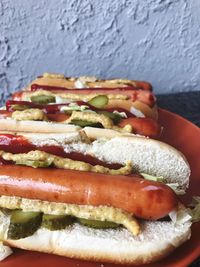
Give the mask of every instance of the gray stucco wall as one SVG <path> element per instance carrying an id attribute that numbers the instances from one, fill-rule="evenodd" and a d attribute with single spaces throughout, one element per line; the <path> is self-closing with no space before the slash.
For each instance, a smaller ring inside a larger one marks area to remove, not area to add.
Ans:
<path id="1" fill-rule="evenodd" d="M 27 0 L 0 0 L 0 96 L 4 98 L 11 92 L 23 86 L 36 76 L 46 71 L 51 72 L 60 72 L 69 75 L 95 75 L 105 77 L 126 77 L 132 79 L 143 79 L 152 82 L 156 92 L 162 93 L 178 91 L 200 90 L 200 0 L 148 0 L 144 1 L 136 0 L 108 0 L 104 1 L 86 0 Z"/>

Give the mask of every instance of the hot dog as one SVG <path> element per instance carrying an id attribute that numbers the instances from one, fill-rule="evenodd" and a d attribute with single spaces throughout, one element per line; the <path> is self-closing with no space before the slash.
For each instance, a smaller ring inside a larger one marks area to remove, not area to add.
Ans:
<path id="1" fill-rule="evenodd" d="M 155 103 L 155 96 L 148 90 L 142 90 L 138 88 L 130 87 L 118 87 L 110 89 L 111 88 L 100 88 L 95 88 L 87 89 L 89 88 L 83 88 L 76 93 L 83 95 L 91 95 L 95 93 L 93 92 L 97 92 L 102 95 L 105 94 L 121 94 L 125 95 L 131 99 L 133 101 L 138 100 L 152 107 Z M 75 89 L 64 89 L 61 87 L 54 87 L 46 85 L 47 86 L 43 86 L 36 84 L 32 84 L 31 87 L 30 91 L 32 92 L 40 90 L 44 90 L 62 94 L 64 92 L 73 94 Z M 23 95 L 21 95 L 21 98 L 23 98 Z M 16 96 L 12 97 L 15 98 L 15 97 Z"/>
<path id="2" fill-rule="evenodd" d="M 119 123 L 115 125 L 122 129 L 127 125 L 130 125 L 132 128 L 131 132 L 132 131 L 133 133 L 151 137 L 152 138 L 157 138 L 160 136 L 161 132 L 161 127 L 159 123 L 152 119 L 148 118 L 141 118 L 130 117 L 122 119 L 123 118 L 121 118 Z M 49 113 L 49 111 L 45 109 L 45 115 L 46 113 L 45 120 L 46 120 L 50 122 L 67 123 L 66 122 L 70 117 L 70 115 L 60 112 L 59 114 L 58 112 L 54 113 Z M 12 114 L 16 111 L 10 111 L 0 110 L 0 119 L 12 118 Z M 57 109 L 60 107 L 53 107 L 53 109 Z M 4 130 L 2 126 L 0 130 Z M 21 103 L 20 101 L 20 105 L 22 105 Z M 60 106 L 63 107 L 63 106 L 64 105 Z M 30 109 L 33 110 L 35 109 Z"/>
<path id="3" fill-rule="evenodd" d="M 53 87 L 72 88 L 82 87 L 84 86 L 90 88 L 97 87 L 95 88 L 102 87 L 115 88 L 120 86 L 123 87 L 130 87 L 137 88 L 145 90 L 152 91 L 152 85 L 148 82 L 144 81 L 140 81 L 123 79 L 101 80 L 95 77 L 85 77 L 85 76 L 77 78 L 73 77 L 70 78 L 63 75 L 58 74 L 44 73 L 44 74 L 36 79 L 36 80 L 32 81 L 31 85 L 29 85 L 27 89 L 31 89 L 30 88 L 32 84 L 44 85 L 48 85 Z"/>
<path id="4" fill-rule="evenodd" d="M 69 93 L 73 100 L 73 94 L 79 95 L 83 98 L 87 96 L 87 97 L 92 98 L 98 93 L 100 95 L 108 95 L 110 99 L 114 98 L 114 99 L 119 95 L 124 99 L 131 99 L 134 103 L 134 101 L 138 100 L 145 104 L 150 105 L 148 106 L 153 107 L 155 103 L 155 98 L 151 92 L 138 89 L 139 90 L 135 90 L 128 88 L 115 88 L 111 89 L 105 88 L 90 88 L 92 89 L 84 88 L 82 89 L 77 91 L 76 93 L 74 89 L 67 89 L 69 90 L 55 88 L 55 89 L 51 87 L 45 86 L 44 88 L 40 86 L 36 85 L 34 85 L 34 90 L 30 91 L 23 91 L 14 93 L 12 97 L 13 100 L 21 100 L 30 99 L 32 95 L 37 95 L 32 92 L 35 92 L 40 91 L 45 93 L 49 91 L 51 95 L 57 95 L 65 98 L 69 95 Z M 35 86 L 37 86 L 37 90 L 36 91 Z"/>
<path id="5" fill-rule="evenodd" d="M 46 116 L 47 120 L 51 122 L 64 122 L 71 116 L 64 113 L 55 113 L 57 114 L 51 113 L 47 113 Z M 12 118 L 12 115 L 14 111 L 10 111 L 0 110 L 0 119 Z M 156 136 L 156 133 L 155 134 Z"/>
<path id="6" fill-rule="evenodd" d="M 99 243 L 104 232 L 110 235 L 110 231 L 117 237 L 121 233 L 128 235 L 128 242 L 126 246 L 131 247 L 140 235 L 146 235 L 145 229 L 149 224 L 148 220 L 154 221 L 156 230 L 157 220 L 167 216 L 171 211 L 175 212 L 178 208 L 179 199 L 169 186 L 162 183 L 144 179 L 143 173 L 163 176 L 170 182 L 184 179 L 183 187 L 187 187 L 190 170 L 184 157 L 172 147 L 160 142 L 142 137 L 120 137 L 107 140 L 97 140 L 92 142 L 87 139 L 83 131 L 64 134 L 58 134 L 4 133 L 0 133 L 0 207 L 12 209 L 11 214 L 20 214 L 35 211 L 38 217 L 41 213 L 48 214 L 58 214 L 55 216 L 74 216 L 75 223 L 73 228 L 75 232 L 72 236 L 79 236 L 85 240 L 81 233 L 76 234 L 77 227 L 84 227 L 89 228 L 95 238 L 99 236 Z M 9 235 L 4 237 L 5 243 L 14 246 L 38 250 L 40 246 L 42 251 L 50 251 L 49 245 L 45 242 L 45 247 L 32 244 L 40 244 L 37 236 L 44 230 L 48 238 L 52 235 L 50 231 L 38 225 L 35 233 L 26 232 L 26 237 L 19 239 L 20 231 L 13 236 L 12 220 L 7 227 Z M 103 224 L 115 227 L 119 224 L 124 226 L 121 230 L 99 230 L 99 235 L 89 226 L 81 226 L 82 219 L 88 221 L 97 227 L 95 223 L 100 224 L 102 228 Z M 118 263 L 137 262 L 133 256 L 128 256 L 119 248 L 122 256 L 116 258 Z M 67 248 L 57 251 L 55 246 L 54 253 L 71 257 L 72 255 Z M 66 233 L 72 229 L 68 226 L 66 230 L 58 231 L 62 238 L 72 238 Z M 79 238 L 75 243 L 69 242 L 74 255 L 80 259 L 80 255 L 75 253 Z M 128 167 L 129 171 L 124 174 L 120 173 L 125 170 L 123 166 L 129 159 L 134 168 Z M 164 168 L 156 159 L 162 157 L 166 160 Z M 145 253 L 142 249 L 142 258 L 140 252 L 140 262 L 145 262 Z M 84 257 L 91 259 L 93 254 L 87 252 Z M 94 260 L 103 260 L 103 252 Z M 169 222 L 162 221 L 160 227 L 165 227 Z M 158 258 L 151 255 L 148 261 L 152 261 Z M 87 164 L 90 171 L 81 168 Z M 79 166 L 74 167 L 77 161 L 81 162 Z M 185 227 L 184 236 L 186 230 L 189 235 L 189 228 Z M 180 238 L 180 243 L 184 242 L 186 238 Z M 111 261 L 114 261 L 114 254 L 110 252 L 112 256 Z M 71 161 L 70 165 L 66 165 L 69 158 Z M 181 166 L 181 170 L 176 170 L 177 166 Z M 161 249 L 161 256 L 166 255 Z M 170 222 L 170 230 L 174 227 Z M 135 255 L 132 249 L 130 255 Z M 50 165 L 46 164 L 50 159 Z M 49 239 L 44 238 L 44 242 Z M 105 261 L 109 261 L 106 256 Z M 23 211 L 14 211 L 18 209 Z"/>
<path id="7" fill-rule="evenodd" d="M 13 194 L 16 196 L 27 198 L 61 202 L 66 203 L 73 203 L 83 205 L 107 205 L 122 209 L 144 219 L 157 219 L 166 215 L 177 206 L 177 199 L 171 189 L 163 184 L 145 180 L 142 177 L 132 173 L 130 176 L 119 175 L 108 175 L 84 171 L 66 170 L 64 166 L 58 165 L 54 165 L 60 170 L 51 168 L 39 169 L 11 165 L 11 166 L 3 164 L 0 168 L 0 176 L 2 176 L 0 184 L 0 195 L 9 195 Z M 92 151 L 93 143 L 88 144 L 84 154 L 74 150 L 72 143 L 68 144 L 72 152 L 67 147 L 65 136 L 59 135 L 54 135 L 54 139 L 59 141 L 51 145 L 49 142 L 50 135 L 44 135 L 38 136 L 35 141 L 33 136 L 28 134 L 24 135 L 0 134 L 0 153 L 3 160 L 13 161 L 13 163 L 18 162 L 14 156 L 19 154 L 19 159 L 23 162 L 31 160 L 36 161 L 44 160 L 42 155 L 34 159 L 32 151 L 38 150 L 48 152 L 47 157 L 50 158 L 52 154 L 60 157 L 75 160 L 75 164 L 79 160 L 94 165 L 105 166 L 108 168 L 121 168 L 122 164 L 109 164 L 99 160 L 95 156 Z M 144 147 L 151 146 L 151 140 L 146 139 L 147 143 L 144 142 Z M 115 183 L 115 194 L 111 194 L 113 183 Z M 135 143 L 137 139 L 130 139 Z M 130 145 L 132 143 L 125 138 Z M 116 195 L 122 196 L 116 199 Z M 9 174 L 9 179 L 5 174 Z M 68 153 L 64 152 L 67 148 Z M 32 153 L 31 157 L 27 154 Z M 154 141 L 156 145 L 158 141 Z M 103 147 L 103 144 L 99 147 Z"/>
<path id="8" fill-rule="evenodd" d="M 109 80 L 99 80 L 93 77 L 66 78 L 62 75 L 48 74 L 48 72 L 34 81 L 29 85 L 22 91 L 17 92 L 13 94 L 12 99 L 18 101 L 27 100 L 31 101 L 31 96 L 41 95 L 43 94 L 57 97 L 54 99 L 55 103 L 62 102 L 68 98 L 71 98 L 75 100 L 79 100 L 87 98 L 88 100 L 97 95 L 103 94 L 108 96 L 109 100 L 106 107 L 113 106 L 119 108 L 123 108 L 129 111 L 132 106 L 135 110 L 135 111 L 139 110 L 142 116 L 144 116 L 152 118 L 157 119 L 156 99 L 152 92 L 152 87 L 149 83 L 141 81 L 133 81 L 121 79 Z M 118 101 L 117 106 L 115 102 L 116 98 Z M 81 88 L 81 91 L 76 89 Z"/>
<path id="9" fill-rule="evenodd" d="M 170 211 L 175 210 L 178 204 L 178 200 L 174 192 L 170 188 L 163 184 L 156 182 L 145 180 L 136 176 L 130 176 L 132 177 L 118 175 L 114 176 L 96 173 L 86 172 L 82 172 L 70 170 L 46 169 L 42 170 L 29 167 L 15 166 L 9 166 L 0 166 L 0 194 L 9 196 L 12 195 L 24 198 L 37 199 L 51 202 L 68 203 L 82 205 L 91 205 L 96 206 L 103 205 L 110 206 L 124 210 L 140 218 L 154 220 L 162 218 L 169 214 Z M 113 184 L 115 184 L 115 191 L 113 194 Z"/>
<path id="10" fill-rule="evenodd" d="M 154 120 L 147 118 L 125 118 L 127 119 L 123 119 L 119 124 L 119 126 L 123 128 L 124 126 L 128 124 L 132 125 L 135 134 L 137 134 L 151 137 L 152 138 L 157 138 L 160 136 L 161 132 L 162 129 L 160 124 L 159 124 Z"/>

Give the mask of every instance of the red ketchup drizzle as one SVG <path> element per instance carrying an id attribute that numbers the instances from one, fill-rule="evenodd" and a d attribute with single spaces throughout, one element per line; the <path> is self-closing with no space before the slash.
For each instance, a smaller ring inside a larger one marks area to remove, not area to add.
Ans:
<path id="1" fill-rule="evenodd" d="M 35 146 L 30 143 L 22 136 L 18 136 L 10 134 L 1 134 L 0 137 L 0 150 L 1 150 L 12 153 L 16 154 L 17 153 L 26 153 L 30 151 L 35 149 Z"/>
<path id="2" fill-rule="evenodd" d="M 74 152 L 66 153 L 62 147 L 56 146 L 45 146 L 37 147 L 37 146 L 30 143 L 27 139 L 22 136 L 17 136 L 10 134 L 1 134 L 0 137 L 0 150 L 1 150 L 15 154 L 22 153 L 27 153 L 33 150 L 38 150 L 42 151 L 58 156 L 71 159 L 74 160 L 82 161 L 90 164 L 94 166 L 95 165 L 99 165 L 110 168 L 115 169 L 122 167 L 122 165 L 118 164 L 109 164 L 89 155 L 85 155 L 77 152 Z M 1 157 L 0 159 L 0 164 L 10 164 L 13 162 L 4 161 Z"/>

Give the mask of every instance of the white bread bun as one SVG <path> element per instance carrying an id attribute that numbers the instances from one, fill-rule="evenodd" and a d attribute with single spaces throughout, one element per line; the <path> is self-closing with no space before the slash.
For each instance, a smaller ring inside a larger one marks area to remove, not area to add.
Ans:
<path id="1" fill-rule="evenodd" d="M 84 130 L 89 138 L 89 139 L 94 140 L 101 138 L 109 138 L 109 139 L 117 136 L 121 136 L 122 134 L 121 132 L 110 129 L 106 129 L 90 127 L 85 127 Z"/>
<path id="2" fill-rule="evenodd" d="M 166 256 L 183 243 L 190 238 L 190 223 L 184 223 L 175 228 L 173 222 L 159 222 L 143 221 L 141 224 L 142 232 L 136 238 L 125 229 L 120 228 L 120 229 L 98 230 L 79 225 L 77 223 L 72 226 L 68 227 L 64 230 L 54 231 L 50 231 L 44 228 L 41 228 L 35 232 L 32 236 L 17 240 L 9 240 L 4 237 L 4 243 L 11 246 L 21 248 L 27 250 L 37 251 L 56 254 L 68 257 L 94 261 L 109 262 L 125 264 L 142 264 L 156 261 Z"/>
<path id="3" fill-rule="evenodd" d="M 166 143 L 144 137 L 131 135 L 125 136 L 121 136 L 115 137 L 109 140 L 105 140 L 101 139 L 94 141 L 88 153 L 104 161 L 111 163 L 119 163 L 124 164 L 131 159 L 134 169 L 142 173 L 146 173 L 151 175 L 160 176 L 164 177 L 168 183 L 178 183 L 181 188 L 184 189 L 189 186 L 189 179 L 191 171 L 188 163 L 185 157 L 182 153 Z"/>
<path id="4" fill-rule="evenodd" d="M 90 127 L 85 127 L 84 131 L 90 139 L 98 139 L 90 144 L 76 143 L 70 145 L 70 147 L 63 144 L 66 152 L 74 151 L 89 154 L 103 161 L 110 163 L 119 163 L 124 165 L 126 162 L 131 160 L 135 170 L 144 173 L 157 176 L 161 176 L 165 179 L 167 183 L 178 183 L 179 187 L 184 190 L 189 186 L 189 179 L 191 172 L 189 164 L 182 153 L 173 147 L 163 142 L 137 135 L 117 133 L 112 130 L 98 129 Z M 106 138 L 101 138 L 103 136 Z"/>
<path id="5" fill-rule="evenodd" d="M 80 127 L 73 125 L 61 123 L 57 123 L 42 121 L 30 121 L 26 120 L 22 121 L 18 121 L 13 119 L 1 119 L 0 122 L 0 131 L 22 132 L 42 133 L 61 133 L 72 132 L 76 131 L 80 129 Z"/>
<path id="6" fill-rule="evenodd" d="M 157 176 L 161 176 L 165 179 L 167 183 L 178 183 L 179 187 L 184 190 L 188 187 L 190 174 L 191 173 L 189 165 L 185 157 L 182 153 L 171 146 L 163 142 L 141 136 L 131 134 L 125 135 L 118 133 L 116 137 L 116 132 L 112 130 L 97 129 L 89 127 L 84 128 L 86 129 L 75 132 L 50 134 L 38 133 L 28 133 L 18 132 L 17 134 L 22 135 L 28 139 L 33 144 L 37 146 L 53 145 L 62 146 L 67 153 L 73 151 L 91 155 L 103 161 L 110 163 L 118 163 L 123 165 L 128 161 L 132 161 L 133 168 L 141 173 Z M 93 133 L 95 133 L 96 137 L 101 139 L 91 142 L 87 137 L 94 139 Z M 101 138 L 104 132 L 106 138 Z"/>
<path id="7" fill-rule="evenodd" d="M 0 131 L 3 132 L 7 132 L 24 133 L 35 133 L 40 134 L 45 133 L 43 134 L 53 133 L 57 134 L 58 133 L 65 133 L 77 131 L 81 129 L 81 127 L 69 124 L 62 123 L 58 123 L 42 121 L 30 121 L 26 120 L 22 121 L 18 121 L 14 119 L 1 119 L 0 122 Z M 94 140 L 98 138 L 105 137 L 110 138 L 114 137 L 118 135 L 122 135 L 122 133 L 111 129 L 105 129 L 90 127 L 85 127 L 84 129 L 86 133 L 91 140 Z"/>
<path id="8" fill-rule="evenodd" d="M 84 131 L 80 130 L 80 131 L 71 132 L 63 133 L 36 133 L 38 134 L 26 132 L 22 133 L 23 132 L 13 133 L 16 135 L 20 135 L 28 139 L 29 142 L 37 146 L 57 146 L 64 147 L 67 145 L 71 144 L 84 143 L 88 144 L 91 142 L 87 136 Z M 2 132 L 5 133 L 11 133 L 9 132 Z"/>
<path id="9" fill-rule="evenodd" d="M 0 119 L 0 131 L 14 132 L 18 132 L 41 133 L 66 133 L 76 131 L 83 129 L 91 140 L 95 140 L 99 138 L 112 138 L 116 136 L 120 136 L 125 134 L 128 135 L 128 134 L 122 131 L 115 130 L 111 129 L 107 129 L 91 127 L 87 127 L 81 128 L 81 127 L 70 124 L 58 122 L 36 121 L 27 121 L 29 120 L 17 121 L 18 120 L 7 118 L 9 119 Z"/>

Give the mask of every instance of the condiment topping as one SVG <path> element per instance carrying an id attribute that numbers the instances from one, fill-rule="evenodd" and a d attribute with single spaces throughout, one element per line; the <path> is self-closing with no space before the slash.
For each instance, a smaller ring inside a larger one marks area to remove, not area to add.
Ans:
<path id="1" fill-rule="evenodd" d="M 83 171 L 87 171 L 106 174 L 117 175 L 127 175 L 132 173 L 132 165 L 131 161 L 128 161 L 125 166 L 118 169 L 117 170 L 108 168 L 100 165 L 96 165 L 94 166 L 88 163 L 80 161 L 74 160 L 68 158 L 64 158 L 60 157 L 47 153 L 46 152 L 37 150 L 26 153 L 14 154 L 7 152 L 5 152 L 1 150 L 0 155 L 4 160 L 13 161 L 17 164 L 22 165 L 30 166 L 35 168 L 42 167 L 47 167 L 51 165 L 57 168 L 67 169 L 74 170 Z"/>

